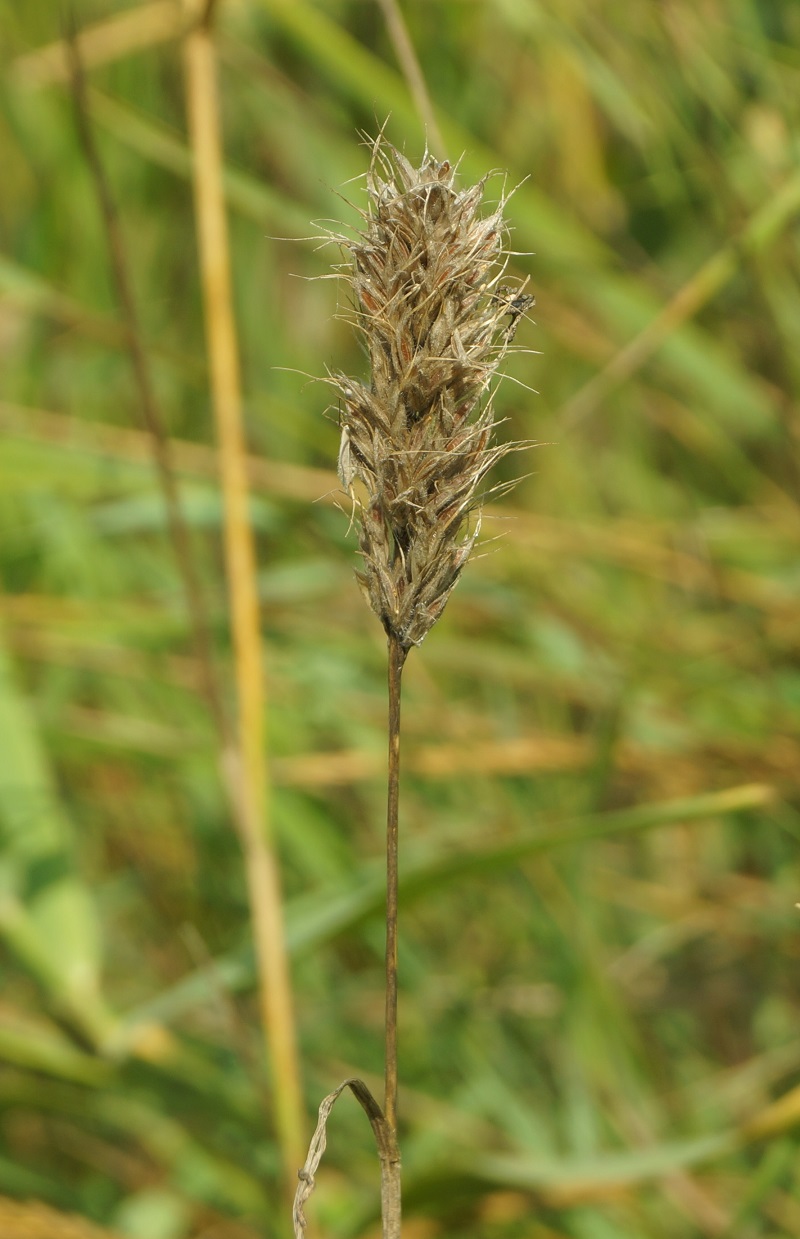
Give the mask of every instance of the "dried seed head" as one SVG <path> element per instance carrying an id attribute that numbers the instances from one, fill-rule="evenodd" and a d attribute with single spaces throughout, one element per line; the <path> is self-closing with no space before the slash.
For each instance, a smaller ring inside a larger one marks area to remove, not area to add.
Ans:
<path id="1" fill-rule="evenodd" d="M 497 285 L 504 271 L 502 203 L 491 215 L 478 215 L 484 182 L 458 192 L 454 187 L 454 168 L 427 155 L 417 170 L 395 149 L 380 140 L 375 146 L 367 181 L 369 204 L 364 229 L 355 240 L 338 239 L 349 255 L 347 272 L 372 369 L 369 386 L 339 375 L 333 379 L 343 401 L 339 477 L 347 491 L 358 478 L 367 492 L 360 505 L 360 548 L 364 563 L 357 577 L 371 608 L 405 649 L 420 643 L 441 614 L 478 535 L 481 483 L 492 466 L 515 445 L 494 443 L 491 380 L 512 339 L 518 320 L 533 301 L 520 290 Z M 464 532 L 471 513 L 478 512 L 471 531 Z"/>

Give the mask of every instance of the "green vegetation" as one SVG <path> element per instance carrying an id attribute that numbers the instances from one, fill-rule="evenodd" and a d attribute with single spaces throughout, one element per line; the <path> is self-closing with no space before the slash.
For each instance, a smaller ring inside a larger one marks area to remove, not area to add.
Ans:
<path id="1" fill-rule="evenodd" d="M 399 1096 L 406 1239 L 787 1239 L 800 1233 L 800 910 L 800 38 L 800 7 L 791 0 L 690 0 L 630 5 L 618 0 L 403 0 L 400 6 L 435 112 L 427 127 L 433 154 L 462 162 L 464 184 L 492 170 L 486 202 L 519 185 L 507 206 L 515 278 L 529 276 L 538 305 L 519 326 L 495 404 L 505 436 L 541 445 L 500 462 L 497 482 L 525 474 L 511 494 L 486 509 L 481 542 L 441 621 L 405 665 L 401 810 Z M 209 707 L 161 484 L 143 419 L 97 191 L 78 128 L 56 5 L 1 2 L 0 132 L 0 1232 L 30 1199 L 136 1239 L 282 1239 L 290 1232 L 291 1106 L 268 1067 L 260 949 L 253 950 L 253 858 L 222 779 L 220 725 Z M 236 313 L 265 662 L 269 822 L 280 865 L 308 1137 L 320 1098 L 345 1076 L 361 1075 L 377 1094 L 383 1069 L 383 824 L 385 820 L 385 640 L 352 579 L 358 556 L 335 473 L 340 433 L 325 370 L 365 377 L 342 290 L 326 276 L 338 254 L 313 237 L 355 224 L 370 152 L 358 139 L 380 128 L 418 163 L 426 132 L 381 0 L 218 0 L 213 8 Z M 235 719 L 237 666 L 196 235 L 181 4 L 75 3 L 92 129 L 117 210 L 149 374 L 166 426 L 226 712 Z M 310 1215 L 324 1239 L 366 1239 L 379 1233 L 378 1175 L 370 1127 L 351 1097 L 336 1106 Z"/>

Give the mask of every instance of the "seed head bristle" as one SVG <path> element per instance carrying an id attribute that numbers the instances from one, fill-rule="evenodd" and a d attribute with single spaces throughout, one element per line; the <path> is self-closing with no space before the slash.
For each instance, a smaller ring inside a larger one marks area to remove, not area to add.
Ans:
<path id="1" fill-rule="evenodd" d="M 339 475 L 346 491 L 359 479 L 367 494 L 360 501 L 360 546 L 364 570 L 356 574 L 372 610 L 405 650 L 420 643 L 441 614 L 477 538 L 480 520 L 480 484 L 493 465 L 516 445 L 494 443 L 491 381 L 510 344 L 519 318 L 534 301 L 521 290 L 498 284 L 505 269 L 502 203 L 489 215 L 478 214 L 485 182 L 458 191 L 454 187 L 454 168 L 426 154 L 418 169 L 386 141 L 376 142 L 367 179 L 368 204 L 363 231 L 354 239 L 338 238 L 349 257 L 348 276 L 372 371 L 369 385 L 343 376 L 332 377 L 342 399 Z M 471 530 L 464 531 L 472 513 Z"/>

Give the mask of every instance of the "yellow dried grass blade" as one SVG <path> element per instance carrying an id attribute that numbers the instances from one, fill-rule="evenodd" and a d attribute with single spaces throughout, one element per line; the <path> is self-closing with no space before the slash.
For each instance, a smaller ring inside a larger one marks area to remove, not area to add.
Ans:
<path id="1" fill-rule="evenodd" d="M 302 1106 L 291 990 L 284 929 L 278 864 L 268 818 L 268 780 L 265 756 L 265 682 L 259 622 L 255 548 L 248 513 L 248 478 L 242 416 L 237 336 L 233 312 L 214 46 L 208 29 L 198 26 L 187 36 L 184 49 L 187 106 L 194 159 L 194 191 L 213 403 L 217 430 L 225 517 L 225 549 L 233 638 L 239 729 L 239 753 L 229 755 L 228 775 L 238 815 L 254 929 L 262 1018 L 270 1057 L 278 1132 L 288 1185 L 302 1159 Z"/>

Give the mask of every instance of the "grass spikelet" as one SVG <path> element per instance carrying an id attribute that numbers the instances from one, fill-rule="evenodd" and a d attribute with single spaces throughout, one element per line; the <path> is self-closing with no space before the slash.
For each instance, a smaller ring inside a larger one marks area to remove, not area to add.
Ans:
<path id="1" fill-rule="evenodd" d="M 500 282 L 505 268 L 502 215 L 505 199 L 489 215 L 479 215 L 485 181 L 459 191 L 454 186 L 455 168 L 427 154 L 417 169 L 395 148 L 380 140 L 375 144 L 367 183 L 369 204 L 363 232 L 354 241 L 338 238 L 352 259 L 346 269 L 372 369 L 368 385 L 340 375 L 333 378 L 343 400 L 339 476 L 346 490 L 358 478 L 367 492 L 361 506 L 360 548 L 364 563 L 357 577 L 372 610 L 405 650 L 419 644 L 442 613 L 475 542 L 479 530 L 481 485 L 488 471 L 515 445 L 495 443 L 491 382 L 511 341 L 518 317 L 533 303 L 533 298 Z"/>

